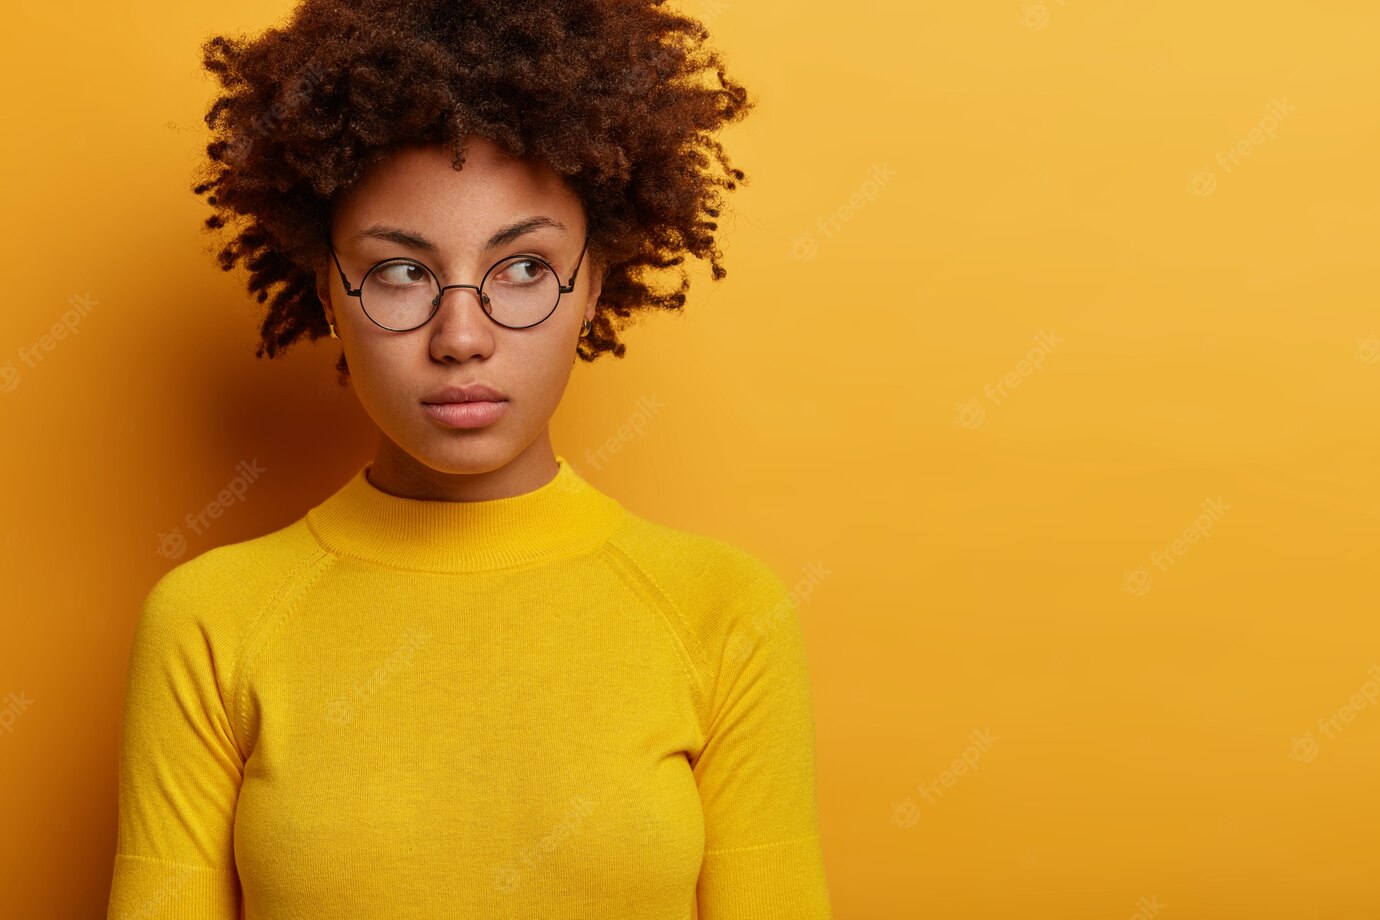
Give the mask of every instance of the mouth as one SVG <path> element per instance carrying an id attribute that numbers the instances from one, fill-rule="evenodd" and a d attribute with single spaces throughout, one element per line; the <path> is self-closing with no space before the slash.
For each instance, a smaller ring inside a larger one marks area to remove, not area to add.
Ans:
<path id="1" fill-rule="evenodd" d="M 423 403 L 424 409 L 432 420 L 446 427 L 457 429 L 471 429 L 485 427 L 498 421 L 506 412 L 509 404 L 506 399 L 493 400 L 483 399 L 455 402 Z"/>
<path id="2" fill-rule="evenodd" d="M 423 398 L 423 403 L 433 404 L 464 403 L 478 401 L 506 401 L 506 394 L 489 385 L 477 382 L 467 384 L 447 386 L 438 390 Z"/>

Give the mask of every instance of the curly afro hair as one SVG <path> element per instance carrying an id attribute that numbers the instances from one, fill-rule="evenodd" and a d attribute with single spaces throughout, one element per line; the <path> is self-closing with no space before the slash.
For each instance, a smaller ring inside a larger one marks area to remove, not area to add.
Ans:
<path id="1" fill-rule="evenodd" d="M 624 356 L 618 333 L 637 312 L 682 309 L 690 282 L 682 267 L 678 288 L 657 289 L 654 274 L 682 263 L 686 254 L 710 261 L 714 281 L 726 276 L 714 235 L 723 200 L 720 190 L 747 180 L 713 136 L 753 108 L 745 89 L 729 78 L 702 22 L 665 9 L 662 0 L 555 0 L 520 4 L 505 0 L 366 0 L 348 5 L 304 0 L 286 24 L 251 39 L 213 36 L 202 45 L 203 63 L 222 85 L 204 118 L 213 135 L 192 189 L 214 209 L 206 228 L 236 225 L 236 235 L 219 251 L 219 264 L 228 272 L 242 259 L 249 273 L 247 288 L 265 308 L 256 357 L 273 357 L 305 334 L 311 341 L 329 334 L 315 279 L 325 262 L 332 204 L 373 164 L 403 146 L 441 142 L 454 152 L 453 169 L 463 168 L 462 138 L 471 133 L 487 137 L 514 155 L 539 158 L 561 175 L 581 200 L 589 220 L 590 253 L 606 271 L 592 331 L 578 342 L 577 355 L 589 363 L 605 351 Z M 349 377 L 343 352 L 337 365 L 342 383 Z"/>

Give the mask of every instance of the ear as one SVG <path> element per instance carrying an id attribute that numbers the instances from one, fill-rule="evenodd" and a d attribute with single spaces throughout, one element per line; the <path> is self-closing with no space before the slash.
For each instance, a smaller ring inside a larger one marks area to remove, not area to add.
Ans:
<path id="1" fill-rule="evenodd" d="M 584 317 L 585 321 L 592 321 L 596 312 L 599 297 L 601 293 L 606 267 L 598 259 L 593 259 L 590 266 L 591 270 L 589 276 L 590 283 L 588 299 Z"/>
<path id="2" fill-rule="evenodd" d="M 328 323 L 334 323 L 331 302 L 331 280 L 329 260 L 318 263 L 315 270 L 316 290 L 317 295 L 322 305 Z"/>

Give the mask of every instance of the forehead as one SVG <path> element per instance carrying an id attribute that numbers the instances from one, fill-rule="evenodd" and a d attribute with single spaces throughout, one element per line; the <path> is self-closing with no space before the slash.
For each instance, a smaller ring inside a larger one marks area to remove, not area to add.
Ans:
<path id="1" fill-rule="evenodd" d="M 401 148 L 366 170 L 357 183 L 338 200 L 333 214 L 335 227 L 348 233 L 377 222 L 411 227 L 431 238 L 454 241 L 460 245 L 479 245 L 494 229 L 536 214 L 548 215 L 575 232 L 583 223 L 583 209 L 577 195 L 549 165 L 537 159 L 515 157 L 487 138 L 472 135 L 466 139 L 462 169 L 452 168 L 454 154 L 449 147 L 439 144 Z"/>

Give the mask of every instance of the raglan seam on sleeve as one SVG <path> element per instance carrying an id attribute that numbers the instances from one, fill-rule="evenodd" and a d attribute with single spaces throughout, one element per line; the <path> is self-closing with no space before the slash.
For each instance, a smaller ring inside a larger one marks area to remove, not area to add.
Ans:
<path id="1" fill-rule="evenodd" d="M 667 592 L 633 558 L 614 542 L 610 541 L 603 546 L 600 554 L 636 594 L 648 599 L 663 619 L 663 625 L 670 633 L 680 658 L 680 662 L 697 700 L 695 715 L 701 744 L 706 743 L 708 738 L 704 712 L 707 688 L 692 653 L 668 618 L 673 616 L 679 621 L 687 636 L 694 636 L 684 617 L 671 601 Z"/>
<path id="2" fill-rule="evenodd" d="M 811 834 L 803 836 L 764 844 L 759 844 L 737 847 L 706 849 L 704 855 L 716 855 L 757 850 L 808 842 L 818 843 L 821 839 L 819 834 Z"/>
<path id="3" fill-rule="evenodd" d="M 299 585 L 303 571 L 313 569 L 297 594 L 298 601 L 335 559 L 333 553 L 314 546 L 310 554 L 297 563 L 279 584 L 272 597 L 259 612 L 246 634 L 239 659 L 236 663 L 232 697 L 233 714 L 232 729 L 235 735 L 234 739 L 242 760 L 247 759 L 243 738 L 247 736 L 244 721 L 244 697 L 249 672 L 266 643 L 265 638 L 270 631 L 265 627 L 271 622 L 271 615 L 276 612 L 294 587 Z"/>

